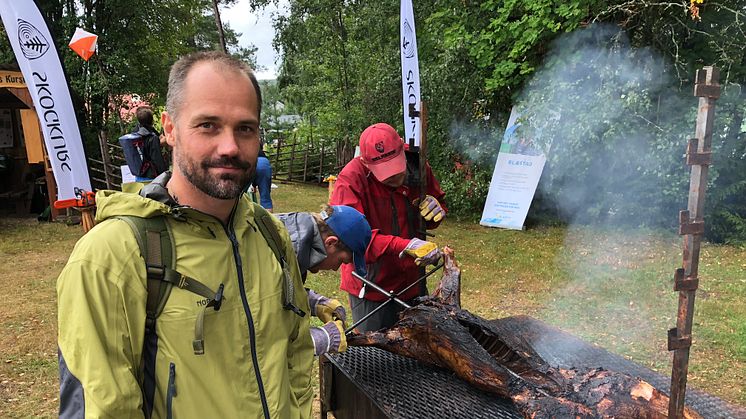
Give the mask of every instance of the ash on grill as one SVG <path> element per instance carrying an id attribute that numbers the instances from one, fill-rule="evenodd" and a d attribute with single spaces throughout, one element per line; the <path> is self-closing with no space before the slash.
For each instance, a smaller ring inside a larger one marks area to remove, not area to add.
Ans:
<path id="1" fill-rule="evenodd" d="M 553 368 L 538 355 L 521 335 L 504 333 L 485 320 L 460 308 L 460 271 L 453 257 L 453 252 L 447 249 L 443 279 L 432 296 L 424 297 L 414 306 L 403 311 L 398 322 L 391 328 L 348 337 L 348 346 L 373 346 L 432 365 L 452 370 L 457 376 L 478 388 L 512 400 L 526 418 L 582 417 L 655 418 L 667 418 L 668 397 L 646 382 L 627 375 L 602 369 L 569 369 Z M 688 408 L 684 412 L 686 418 L 701 418 L 699 414 Z"/>

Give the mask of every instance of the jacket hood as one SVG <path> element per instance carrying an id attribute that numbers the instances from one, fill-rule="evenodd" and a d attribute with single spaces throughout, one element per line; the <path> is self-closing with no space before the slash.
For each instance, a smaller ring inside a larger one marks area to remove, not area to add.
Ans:
<path id="1" fill-rule="evenodd" d="M 284 224 L 289 234 L 294 250 L 296 254 L 302 278 L 305 281 L 308 269 L 323 261 L 327 256 L 324 244 L 314 218 L 308 213 L 285 213 L 276 215 Z"/>
<path id="2" fill-rule="evenodd" d="M 96 221 L 97 223 L 113 217 L 126 215 L 147 218 L 171 213 L 173 209 L 165 204 L 135 194 L 109 190 L 102 190 L 96 193 Z"/>
<path id="3" fill-rule="evenodd" d="M 100 222 L 109 218 L 125 215 L 147 218 L 167 214 L 172 214 L 177 204 L 169 194 L 165 186 L 170 178 L 170 172 L 164 172 L 150 183 L 144 186 L 137 194 L 108 190 L 99 191 L 96 195 L 96 202 L 97 206 L 96 217 L 96 221 Z"/>

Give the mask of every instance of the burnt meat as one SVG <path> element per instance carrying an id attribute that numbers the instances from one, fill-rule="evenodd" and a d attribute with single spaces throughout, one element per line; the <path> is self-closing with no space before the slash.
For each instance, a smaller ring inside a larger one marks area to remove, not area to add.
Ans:
<path id="1" fill-rule="evenodd" d="M 512 400 L 526 418 L 547 418 L 568 417 L 591 418 L 667 418 L 669 398 L 645 381 L 627 375 L 602 369 L 562 369 L 552 367 L 540 357 L 521 335 L 506 333 L 487 321 L 460 308 L 460 270 L 450 249 L 446 249 L 443 279 L 433 294 L 419 299 L 416 305 L 401 312 L 399 321 L 391 328 L 348 337 L 347 344 L 353 346 L 373 346 L 435 366 L 448 369 L 477 388 Z M 684 411 L 686 418 L 701 418 L 696 412 L 688 408 Z"/>

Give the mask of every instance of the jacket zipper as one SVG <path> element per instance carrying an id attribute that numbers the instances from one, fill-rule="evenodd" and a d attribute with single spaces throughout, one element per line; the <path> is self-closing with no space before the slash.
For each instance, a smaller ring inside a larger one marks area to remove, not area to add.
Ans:
<path id="1" fill-rule="evenodd" d="M 268 405 L 258 362 L 255 339 L 255 332 L 253 320 L 247 299 L 245 289 L 242 268 L 242 263 L 238 249 L 238 243 L 232 228 L 224 226 L 226 233 L 231 241 L 237 272 L 237 278 L 242 302 L 247 319 L 249 332 L 252 361 L 255 372 L 257 382 L 264 415 L 265 419 L 270 419 Z M 232 225 L 232 215 L 228 225 Z"/>
<path id="2" fill-rule="evenodd" d="M 173 415 L 172 410 L 172 405 L 173 399 L 176 395 L 175 376 L 175 365 L 172 361 L 169 366 L 169 374 L 167 391 L 166 410 L 167 419 L 172 419 Z"/>

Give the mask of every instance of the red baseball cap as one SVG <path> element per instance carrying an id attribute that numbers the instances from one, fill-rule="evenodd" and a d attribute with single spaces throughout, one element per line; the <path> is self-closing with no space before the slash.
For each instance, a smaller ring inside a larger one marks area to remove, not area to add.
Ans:
<path id="1" fill-rule="evenodd" d="M 392 176 L 402 173 L 406 171 L 406 159 L 404 153 L 404 144 L 395 129 L 391 126 L 385 123 L 377 123 L 366 128 L 361 135 L 359 144 L 361 160 L 379 181 L 383 181 Z"/>

